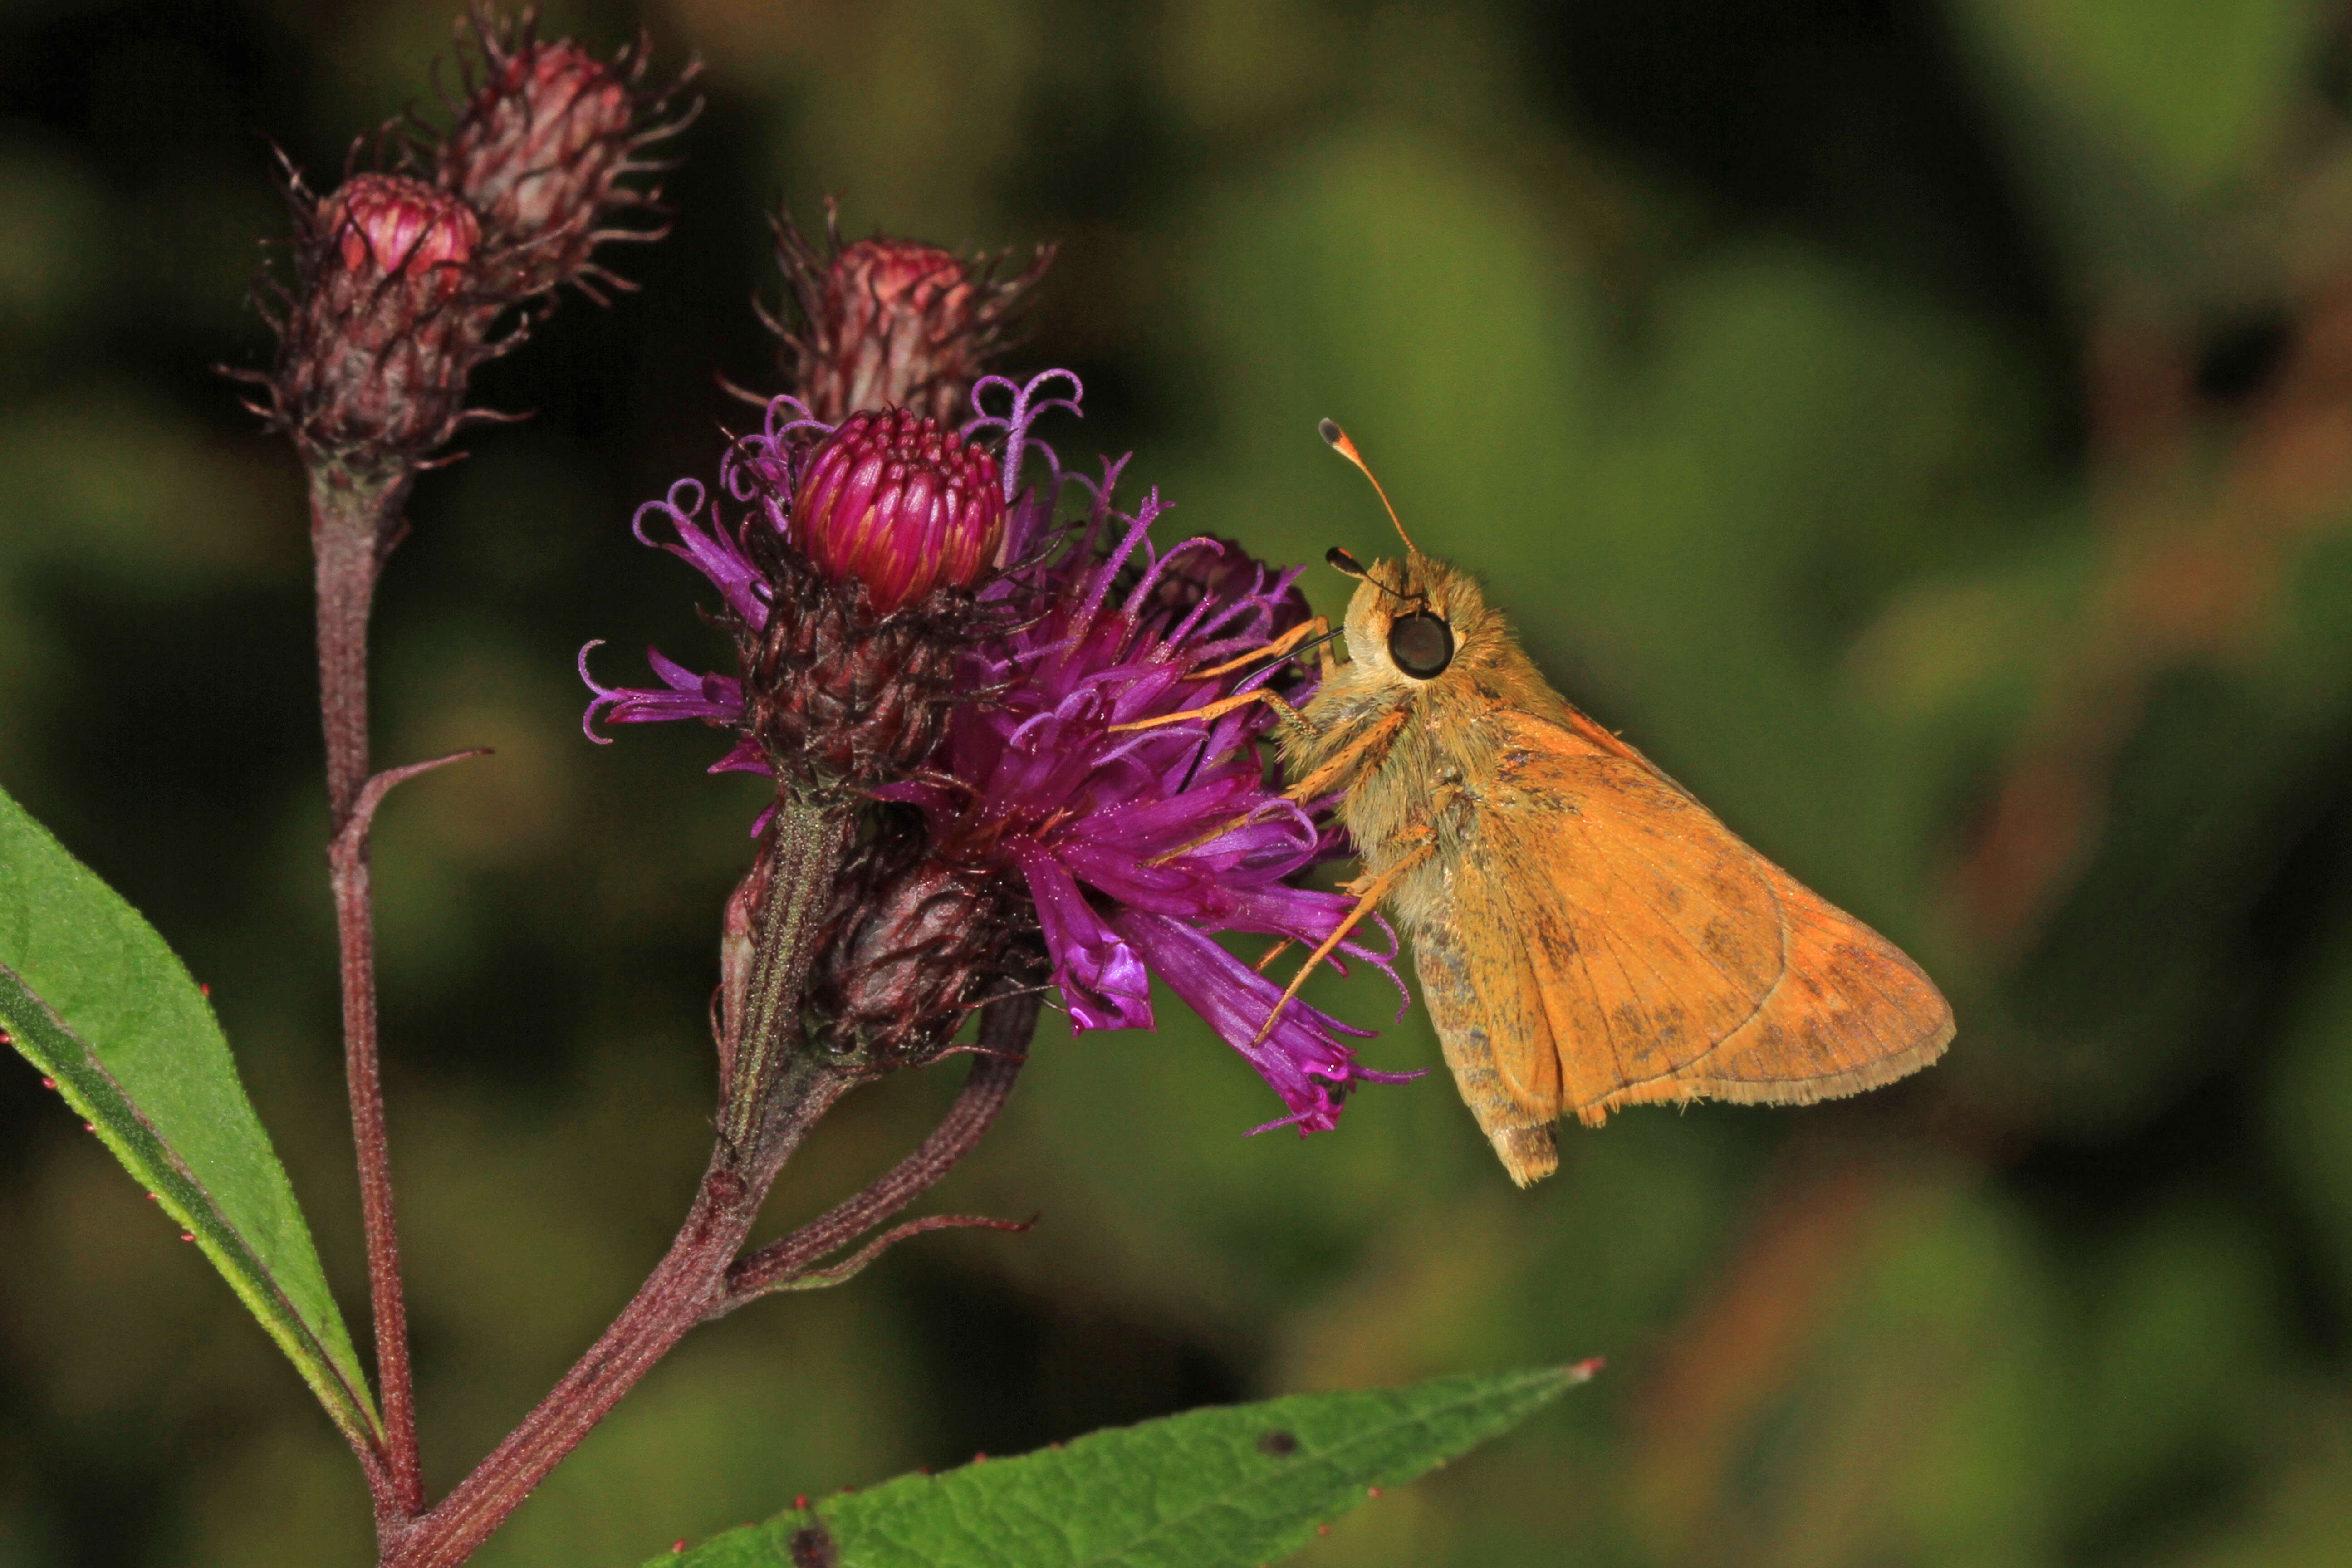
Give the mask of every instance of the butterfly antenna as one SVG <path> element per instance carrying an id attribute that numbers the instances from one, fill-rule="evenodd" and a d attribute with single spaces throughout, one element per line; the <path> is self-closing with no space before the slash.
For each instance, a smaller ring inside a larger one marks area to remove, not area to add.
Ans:
<path id="1" fill-rule="evenodd" d="M 1421 554 L 1405 531 L 1382 487 L 1349 436 L 1335 421 L 1326 418 L 1319 422 L 1318 432 L 1322 439 L 1359 469 L 1371 484 L 1410 553 L 1415 555 Z"/>

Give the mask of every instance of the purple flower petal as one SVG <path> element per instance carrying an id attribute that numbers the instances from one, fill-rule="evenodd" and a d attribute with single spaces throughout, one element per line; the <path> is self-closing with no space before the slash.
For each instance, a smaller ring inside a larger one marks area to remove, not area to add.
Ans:
<path id="1" fill-rule="evenodd" d="M 1297 1125 L 1303 1133 L 1334 1128 L 1343 1098 L 1357 1081 L 1398 1082 L 1421 1075 L 1376 1073 L 1363 1068 L 1338 1036 L 1366 1037 L 1372 1032 L 1350 1026 L 1300 1001 L 1291 1001 L 1263 1041 L 1255 1039 L 1282 988 L 1231 954 L 1201 930 L 1165 916 L 1127 909 L 1112 923 L 1141 951 L 1150 968 L 1255 1068 L 1294 1114 L 1266 1126 Z"/>
<path id="2" fill-rule="evenodd" d="M 1142 956 L 1095 911 L 1066 868 L 1051 856 L 1034 850 L 1016 852 L 1034 898 L 1056 984 L 1062 989 L 1075 1028 L 1151 1028 L 1154 1023 L 1150 996 L 1150 977 Z"/>
<path id="3" fill-rule="evenodd" d="M 1090 519 L 1028 584 L 1032 613 L 1017 630 L 971 655 L 961 683 L 993 696 L 957 713 L 937 768 L 960 783 L 887 785 L 877 793 L 922 811 L 939 853 L 965 863 L 1017 867 L 1032 890 L 1056 983 L 1078 1028 L 1150 1027 L 1150 976 L 1164 978 L 1276 1088 L 1303 1131 L 1331 1127 L 1349 1085 L 1389 1079 L 1360 1068 L 1338 1035 L 1364 1033 L 1293 1002 L 1263 1042 L 1255 1039 L 1282 988 L 1234 958 L 1212 939 L 1220 931 L 1264 931 L 1318 946 L 1355 908 L 1352 899 L 1291 885 L 1327 853 L 1331 837 L 1308 811 L 1267 788 L 1257 743 L 1273 721 L 1264 708 L 1243 708 L 1214 721 L 1121 731 L 1135 721 L 1180 714 L 1272 678 L 1271 669 L 1202 681 L 1192 672 L 1250 647 L 1304 616 L 1290 574 L 1271 574 L 1223 542 L 1192 540 L 1155 554 L 1148 531 L 1166 508 L 1154 491 L 1132 515 L 1112 510 L 1108 499 L 1119 469 L 1108 464 Z M 1381 947 L 1369 932 L 1339 947 L 1333 963 L 1370 963 L 1397 983 L 1393 933 Z"/>
<path id="4" fill-rule="evenodd" d="M 599 638 L 583 645 L 577 658 L 582 679 L 595 694 L 583 714 L 583 727 L 590 741 L 609 744 L 609 738 L 597 734 L 593 726 L 601 710 L 607 723 L 655 722 L 683 719 L 701 719 L 713 723 L 731 724 L 740 721 L 744 708 L 740 681 L 731 678 L 696 674 L 648 647 L 648 662 L 666 683 L 666 689 L 604 688 L 587 670 L 587 653 L 604 644 Z"/>

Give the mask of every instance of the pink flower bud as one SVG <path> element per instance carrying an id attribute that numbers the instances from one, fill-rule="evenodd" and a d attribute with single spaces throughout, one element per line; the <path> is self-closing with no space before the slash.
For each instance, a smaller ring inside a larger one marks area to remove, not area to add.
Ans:
<path id="1" fill-rule="evenodd" d="M 322 204 L 320 216 L 326 232 L 334 237 L 346 272 L 378 279 L 396 273 L 432 278 L 446 290 L 454 293 L 462 281 L 462 268 L 472 258 L 480 241 L 480 226 L 467 205 L 418 180 L 390 174 L 367 174 L 355 176 Z"/>
<path id="2" fill-rule="evenodd" d="M 468 100 L 437 157 L 440 183 L 478 209 L 499 251 L 499 285 L 518 296 L 537 292 L 576 278 L 588 264 L 604 208 L 615 199 L 615 182 L 626 165 L 638 102 L 622 76 L 569 39 L 542 44 L 523 35 L 485 41 L 487 79 Z"/>
<path id="3" fill-rule="evenodd" d="M 1041 248 L 1029 269 L 1009 279 L 995 275 L 1003 258 L 969 258 L 913 240 L 877 237 L 841 246 L 830 203 L 824 243 L 811 243 L 784 216 L 777 219 L 777 256 L 800 321 L 789 332 L 780 321 L 769 323 L 783 336 L 783 366 L 790 387 L 819 419 L 836 422 L 854 413 L 898 406 L 950 423 L 969 417 L 969 390 L 1003 343 L 1008 323 L 1051 261 L 1051 248 Z"/>
<path id="4" fill-rule="evenodd" d="M 401 149 L 402 165 L 425 177 L 362 173 L 320 199 L 289 165 L 286 185 L 297 223 L 291 281 L 265 280 L 283 309 L 263 308 L 280 341 L 271 373 L 235 369 L 228 374 L 264 390 L 249 405 L 296 441 L 315 478 L 331 468 L 333 484 L 411 474 L 468 422 L 488 416 L 464 407 L 471 371 L 520 342 L 536 313 L 511 309 L 566 281 L 594 296 L 597 281 L 626 287 L 595 263 L 593 251 L 606 240 L 661 238 L 663 229 L 614 227 L 615 212 L 654 205 L 656 194 L 623 183 L 656 166 L 635 161 L 639 149 L 680 129 L 695 110 L 656 123 L 694 68 L 667 88 L 648 89 L 644 43 L 602 63 L 568 40 L 542 44 L 532 36 L 533 14 L 501 22 L 485 3 L 471 7 L 474 39 L 446 138 Z"/>
<path id="5" fill-rule="evenodd" d="M 876 612 L 885 615 L 922 598 L 941 584 L 970 587 L 993 564 L 1006 519 L 995 458 L 942 427 L 937 419 L 898 409 L 851 415 L 816 451 L 800 479 L 790 521 L 793 541 L 822 574 L 838 584 L 854 577 L 866 583 Z"/>
<path id="6" fill-rule="evenodd" d="M 813 411 L 834 409 L 834 419 L 854 411 L 904 405 L 945 420 L 963 413 L 964 395 L 982 369 L 973 332 L 976 295 L 961 259 L 948 251 L 908 241 L 877 238 L 852 244 L 836 258 L 823 284 L 822 319 L 816 333 L 833 351 L 813 365 L 806 384 Z"/>
<path id="7" fill-rule="evenodd" d="M 446 440 L 461 417 L 467 376 L 488 352 L 487 334 L 495 306 L 484 300 L 478 268 L 481 230 L 474 212 L 455 196 L 408 176 L 360 174 L 314 205 L 295 186 L 299 227 L 296 249 L 297 285 L 281 331 L 278 368 L 269 381 L 272 417 L 314 461 L 330 459 L 364 468 L 398 468 Z"/>

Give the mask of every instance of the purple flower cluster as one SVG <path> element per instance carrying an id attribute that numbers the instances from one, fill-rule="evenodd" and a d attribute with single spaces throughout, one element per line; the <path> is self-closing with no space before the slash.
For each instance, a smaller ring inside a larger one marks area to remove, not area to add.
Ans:
<path id="1" fill-rule="evenodd" d="M 1257 1039 L 1282 987 L 1225 951 L 1219 933 L 1254 933 L 1316 946 L 1353 908 L 1349 898 L 1297 885 L 1309 867 L 1341 851 L 1336 832 L 1268 786 L 1257 742 L 1273 721 L 1257 704 L 1207 721 L 1123 731 L 1118 727 L 1185 711 L 1274 679 L 1279 667 L 1205 678 L 1199 673 L 1247 653 L 1306 617 L 1294 571 L 1274 574 L 1231 542 L 1199 537 L 1157 551 L 1148 535 L 1166 508 L 1154 491 L 1130 514 L 1111 500 L 1126 459 L 1106 466 L 1101 484 L 1068 481 L 1093 493 L 1088 518 L 1045 547 L 1065 476 L 1028 426 L 1044 408 L 1076 400 L 1038 398 L 1043 376 L 1015 392 L 1013 412 L 965 426 L 967 440 L 994 427 L 1004 435 L 1005 570 L 977 589 L 1012 610 L 1006 629 L 964 652 L 956 684 L 967 695 L 926 768 L 871 792 L 919 811 L 937 859 L 973 874 L 1019 878 L 1032 899 L 1053 976 L 1076 1030 L 1154 1027 L 1149 981 L 1155 974 L 1241 1052 L 1281 1096 L 1290 1114 L 1266 1125 L 1330 1130 L 1352 1086 L 1413 1077 L 1366 1069 L 1341 1037 L 1367 1034 L 1297 1001 Z M 637 536 L 688 560 L 718 586 L 735 618 L 760 629 L 776 600 L 747 543 L 749 529 L 789 530 L 793 520 L 756 505 L 730 531 L 692 480 L 638 511 Z M 587 721 L 642 722 L 685 718 L 740 726 L 747 709 L 740 679 L 695 673 L 649 649 L 661 689 L 593 688 Z M 739 446 L 730 463 L 805 471 L 809 423 L 781 399 L 762 434 Z M 1360 959 L 1395 979 L 1393 936 L 1384 949 L 1343 942 L 1333 963 Z M 1042 451 L 1050 477 L 1013 503 L 1024 447 Z M 749 736 L 713 768 L 766 769 L 761 747 Z M 646 537 L 652 516 L 666 519 L 676 542 Z"/>
<path id="2" fill-rule="evenodd" d="M 1200 537 L 1155 552 L 1148 532 L 1165 509 L 1154 491 L 1131 516 L 1109 502 L 1122 463 L 1108 466 L 1091 517 L 1033 585 L 1043 609 L 1032 623 L 967 657 L 971 687 L 1001 693 L 953 720 L 934 777 L 887 786 L 877 793 L 919 807 L 944 858 L 1017 868 L 1033 895 L 1055 981 L 1076 1029 L 1153 1027 L 1149 977 L 1156 973 L 1277 1089 L 1301 1131 L 1330 1129 L 1351 1084 L 1411 1077 L 1366 1070 L 1338 1037 L 1367 1034 L 1295 1002 L 1263 1042 L 1255 1038 L 1281 989 L 1212 940 L 1220 931 L 1260 933 L 1313 945 L 1325 939 L 1353 907 L 1349 898 L 1293 885 L 1331 846 L 1308 812 L 1267 789 L 1256 742 L 1271 720 L 1263 707 L 1245 707 L 1207 722 L 1118 732 L 1118 726 L 1181 711 L 1270 679 L 1275 669 L 1202 680 L 1195 673 L 1247 652 L 1306 616 L 1293 571 L 1274 576 L 1231 543 Z M 1393 939 L 1385 952 L 1345 942 L 1339 951 L 1393 974 Z"/>
<path id="3" fill-rule="evenodd" d="M 689 478 L 675 482 L 665 497 L 641 504 L 632 518 L 631 531 L 640 542 L 682 558 L 719 588 L 730 621 L 754 637 L 765 632 L 777 590 L 751 554 L 751 532 L 764 529 L 782 540 L 792 540 L 790 498 L 796 473 L 807 467 L 810 440 L 832 435 L 832 428 L 812 418 L 799 400 L 785 395 L 771 402 L 761 430 L 733 444 L 720 465 L 721 486 L 746 507 L 731 527 L 720 515 L 702 481 Z M 610 743 L 594 727 L 600 712 L 608 723 L 635 723 L 692 719 L 740 731 L 747 710 L 740 678 L 692 671 L 648 646 L 647 663 L 664 685 L 658 688 L 605 688 L 587 671 L 587 655 L 603 643 L 598 638 L 583 646 L 578 672 L 595 695 L 583 715 L 583 731 L 597 744 Z M 772 772 L 755 736 L 742 732 L 736 746 L 709 771 Z M 647 531 L 651 518 L 667 524 L 671 539 L 657 539 Z"/>

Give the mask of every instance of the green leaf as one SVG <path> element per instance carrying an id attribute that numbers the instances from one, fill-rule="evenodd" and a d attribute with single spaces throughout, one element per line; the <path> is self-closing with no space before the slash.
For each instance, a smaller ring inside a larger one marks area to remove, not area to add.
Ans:
<path id="1" fill-rule="evenodd" d="M 237 1078 L 229 1048 L 206 998 L 160 935 L 121 899 L 0 790 L 0 1027 L 207 1256 L 289 1356 L 347 1436 L 373 1445 L 381 1430 L 359 1363 L 289 1183 Z"/>
<path id="2" fill-rule="evenodd" d="M 1250 1405 L 1207 1409 L 1089 1436 L 1063 1447 L 1011 1459 L 982 1461 L 936 1476 L 905 1476 L 870 1491 L 843 1494 L 719 1536 L 689 1553 L 656 1558 L 647 1568 L 1256 1568 L 1307 1543 L 1319 1526 L 1365 1502 L 1372 1489 L 1402 1484 L 1515 1425 L 1598 1369 L 1591 1362 L 1577 1366 L 1441 1379 L 1394 1390 L 1300 1395 Z"/>

